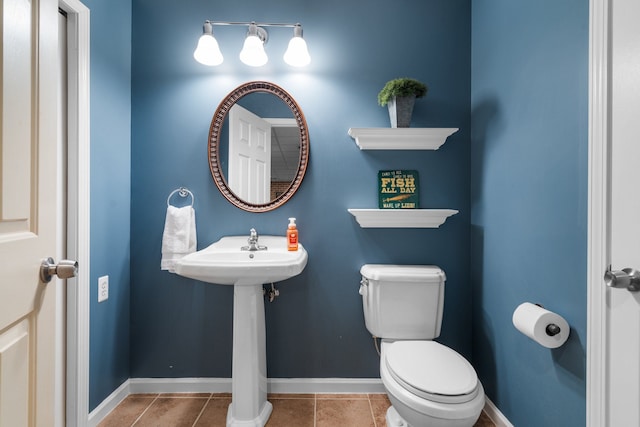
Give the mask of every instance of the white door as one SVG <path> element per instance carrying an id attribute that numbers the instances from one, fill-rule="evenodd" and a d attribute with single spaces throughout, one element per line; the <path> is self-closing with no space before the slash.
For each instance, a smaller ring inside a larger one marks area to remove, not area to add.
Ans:
<path id="1" fill-rule="evenodd" d="M 56 280 L 46 285 L 39 280 L 40 260 L 55 255 L 57 246 L 56 237 L 57 211 L 56 207 L 57 68 L 57 43 L 58 7 L 57 0 L 2 0 L 2 23 L 0 30 L 2 44 L 0 72 L 2 88 L 0 151 L 1 166 L 0 181 L 0 427 L 33 426 L 53 425 L 55 401 L 55 382 L 54 369 L 56 364 L 55 339 Z"/>
<path id="2" fill-rule="evenodd" d="M 640 25 L 640 3 L 636 1 L 612 0 L 611 38 L 611 170 L 610 259 L 612 271 L 628 268 L 640 269 Z M 607 356 L 607 385 L 608 393 L 607 426 L 640 426 L 640 292 L 633 292 L 624 287 L 607 289 L 607 328 L 605 332 L 609 339 Z"/>
<path id="3" fill-rule="evenodd" d="M 271 160 L 271 125 L 260 117 L 236 104 L 229 110 L 229 156 L 228 169 L 229 187 L 239 198 L 250 203 L 261 204 L 270 202 Z"/>

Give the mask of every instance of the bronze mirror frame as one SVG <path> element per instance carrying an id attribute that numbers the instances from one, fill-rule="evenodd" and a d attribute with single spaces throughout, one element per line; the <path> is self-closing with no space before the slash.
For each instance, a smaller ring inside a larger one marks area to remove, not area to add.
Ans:
<path id="1" fill-rule="evenodd" d="M 306 171 L 309 155 L 309 140 L 307 123 L 301 109 L 293 97 L 282 88 L 275 84 L 264 81 L 252 81 L 239 86 L 228 94 L 220 103 L 213 117 L 209 132 L 209 141 L 208 145 L 210 170 L 214 181 L 220 192 L 230 203 L 243 210 L 251 212 L 265 212 L 273 210 L 283 205 L 294 195 L 300 186 Z M 256 204 L 247 202 L 239 198 L 229 187 L 225 177 L 222 173 L 219 152 L 221 131 L 226 117 L 232 106 L 243 97 L 254 92 L 266 92 L 274 95 L 284 102 L 291 110 L 300 132 L 300 153 L 297 173 L 287 190 L 276 198 L 265 204 Z"/>

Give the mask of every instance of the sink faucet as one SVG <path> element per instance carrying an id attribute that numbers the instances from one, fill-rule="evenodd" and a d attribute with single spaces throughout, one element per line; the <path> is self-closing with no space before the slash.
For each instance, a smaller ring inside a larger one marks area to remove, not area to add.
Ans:
<path id="1" fill-rule="evenodd" d="M 259 245 L 258 242 L 259 237 L 257 232 L 254 228 L 250 228 L 250 235 L 247 241 L 250 245 L 241 247 L 241 250 L 246 251 L 250 251 L 267 250 L 267 247 L 263 245 Z"/>

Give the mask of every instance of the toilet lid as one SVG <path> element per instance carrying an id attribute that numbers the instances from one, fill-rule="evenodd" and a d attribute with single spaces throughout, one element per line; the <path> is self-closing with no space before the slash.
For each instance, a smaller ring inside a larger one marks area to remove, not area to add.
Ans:
<path id="1" fill-rule="evenodd" d="M 446 276 L 443 270 L 436 266 L 430 265 L 398 265 L 376 264 L 366 264 L 361 267 L 360 271 L 361 275 L 367 279 L 381 281 L 404 282 L 435 283 L 441 283 L 446 280 Z"/>
<path id="2" fill-rule="evenodd" d="M 388 345 L 386 349 L 386 364 L 392 377 L 406 389 L 427 399 L 447 403 L 467 401 L 473 398 L 478 388 L 478 379 L 475 371 L 468 361 L 455 351 L 434 341 L 396 341 Z"/>

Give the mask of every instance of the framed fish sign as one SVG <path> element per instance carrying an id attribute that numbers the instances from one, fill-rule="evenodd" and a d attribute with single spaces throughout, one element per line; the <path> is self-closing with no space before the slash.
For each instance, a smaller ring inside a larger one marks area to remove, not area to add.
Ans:
<path id="1" fill-rule="evenodd" d="M 418 171 L 414 170 L 390 170 L 378 172 L 378 186 L 379 202 L 378 207 L 381 209 L 415 209 L 419 208 L 419 186 Z"/>

